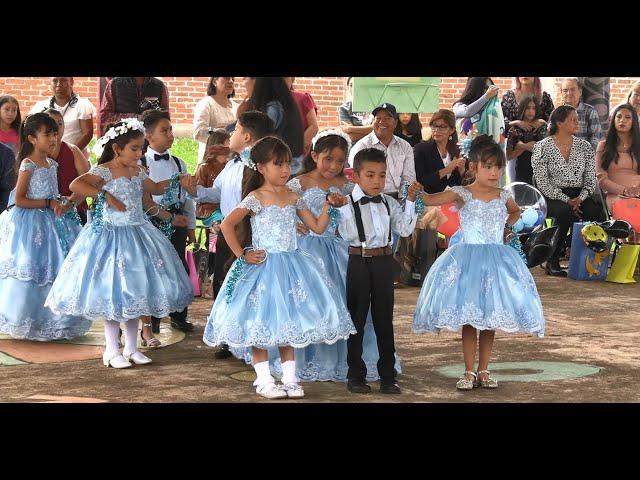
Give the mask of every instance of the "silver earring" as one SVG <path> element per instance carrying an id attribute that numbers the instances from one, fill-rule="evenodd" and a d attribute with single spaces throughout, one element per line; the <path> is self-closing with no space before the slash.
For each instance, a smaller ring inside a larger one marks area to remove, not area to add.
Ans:
<path id="1" fill-rule="evenodd" d="M 448 140 L 451 141 L 452 140 L 452 136 L 449 136 Z"/>

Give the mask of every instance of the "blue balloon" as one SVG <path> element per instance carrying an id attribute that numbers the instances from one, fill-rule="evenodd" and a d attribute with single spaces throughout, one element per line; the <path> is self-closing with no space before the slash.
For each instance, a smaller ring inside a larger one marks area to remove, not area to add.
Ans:
<path id="1" fill-rule="evenodd" d="M 521 218 L 525 226 L 530 227 L 534 226 L 538 220 L 538 213 L 535 209 L 531 208 L 528 208 L 522 213 Z"/>
<path id="2" fill-rule="evenodd" d="M 450 237 L 448 247 L 452 247 L 456 244 L 461 243 L 462 239 L 462 230 L 458 230 Z"/>
<path id="3" fill-rule="evenodd" d="M 538 213 L 538 219 L 535 225 L 536 226 L 543 225 L 545 221 L 545 213 L 539 210 Z"/>
<path id="4" fill-rule="evenodd" d="M 525 227 L 524 223 L 520 217 L 515 223 L 514 226 L 514 231 L 517 233 L 521 232 Z"/>

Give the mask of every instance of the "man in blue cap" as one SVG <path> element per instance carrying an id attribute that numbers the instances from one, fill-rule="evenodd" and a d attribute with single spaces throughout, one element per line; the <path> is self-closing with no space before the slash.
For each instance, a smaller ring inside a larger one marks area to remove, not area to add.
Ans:
<path id="1" fill-rule="evenodd" d="M 403 183 L 410 184 L 416 180 L 414 157 L 411 144 L 393 134 L 398 121 L 398 116 L 395 106 L 389 103 L 382 103 L 371 112 L 374 117 L 373 131 L 357 142 L 351 150 L 349 157 L 349 164 L 353 167 L 353 160 L 357 152 L 366 148 L 375 148 L 385 152 L 387 161 L 386 179 L 384 193 L 397 197 Z"/>

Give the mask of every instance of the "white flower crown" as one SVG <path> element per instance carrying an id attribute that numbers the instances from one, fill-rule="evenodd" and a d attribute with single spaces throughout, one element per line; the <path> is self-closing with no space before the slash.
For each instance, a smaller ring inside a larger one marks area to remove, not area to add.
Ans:
<path id="1" fill-rule="evenodd" d="M 257 167 L 254 161 L 251 159 L 250 155 L 251 151 L 251 147 L 247 147 L 240 153 L 240 157 L 241 159 L 243 164 L 247 167 L 255 171 L 257 171 Z"/>
<path id="2" fill-rule="evenodd" d="M 347 155 L 352 145 L 351 138 L 340 129 L 325 129 L 314 136 L 312 140 L 312 149 L 315 149 L 316 143 L 322 138 L 329 136 L 338 136 L 344 139 L 347 143 Z"/>
<path id="3" fill-rule="evenodd" d="M 145 130 L 142 122 L 136 118 L 125 118 L 117 123 L 124 122 L 120 125 L 112 127 L 101 137 L 97 140 L 92 150 L 99 159 L 101 157 L 105 147 L 108 142 L 132 130 L 136 130 L 141 132 L 144 134 Z"/>

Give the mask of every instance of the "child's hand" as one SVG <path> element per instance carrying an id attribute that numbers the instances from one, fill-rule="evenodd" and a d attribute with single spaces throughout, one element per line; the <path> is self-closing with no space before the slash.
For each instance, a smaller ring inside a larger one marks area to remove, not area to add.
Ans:
<path id="1" fill-rule="evenodd" d="M 309 229 L 302 223 L 297 223 L 296 226 L 297 233 L 302 235 L 306 235 L 309 233 Z"/>
<path id="2" fill-rule="evenodd" d="M 338 193 L 332 193 L 327 196 L 327 200 L 331 206 L 338 207 L 345 206 L 348 202 L 347 197 Z"/>
<path id="3" fill-rule="evenodd" d="M 188 220 L 186 216 L 182 215 L 174 215 L 171 224 L 176 227 L 187 227 L 188 223 Z"/>
<path id="4" fill-rule="evenodd" d="M 250 264 L 260 264 L 265 260 L 266 256 L 266 252 L 263 250 L 248 250 L 244 255 L 245 261 Z"/>
<path id="5" fill-rule="evenodd" d="M 54 199 L 50 199 L 50 208 L 55 212 L 53 213 L 57 216 L 61 216 L 62 214 L 62 207 L 60 202 Z"/>
<path id="6" fill-rule="evenodd" d="M 180 184 L 183 188 L 188 189 L 195 188 L 197 184 L 197 182 L 195 176 L 192 176 L 187 174 L 180 177 Z"/>
<path id="7" fill-rule="evenodd" d="M 416 181 L 415 181 L 409 186 L 408 191 L 407 199 L 415 203 L 416 197 L 419 193 L 423 191 L 423 185 Z"/>
<path id="8" fill-rule="evenodd" d="M 116 210 L 122 212 L 126 211 L 126 205 L 115 197 L 110 193 L 106 191 L 105 198 L 106 203 Z"/>
<path id="9" fill-rule="evenodd" d="M 72 208 L 73 204 L 68 200 L 68 197 L 62 197 L 62 200 L 60 201 L 53 199 L 50 202 L 50 207 L 54 212 L 55 215 L 59 217 L 63 215 Z"/>

